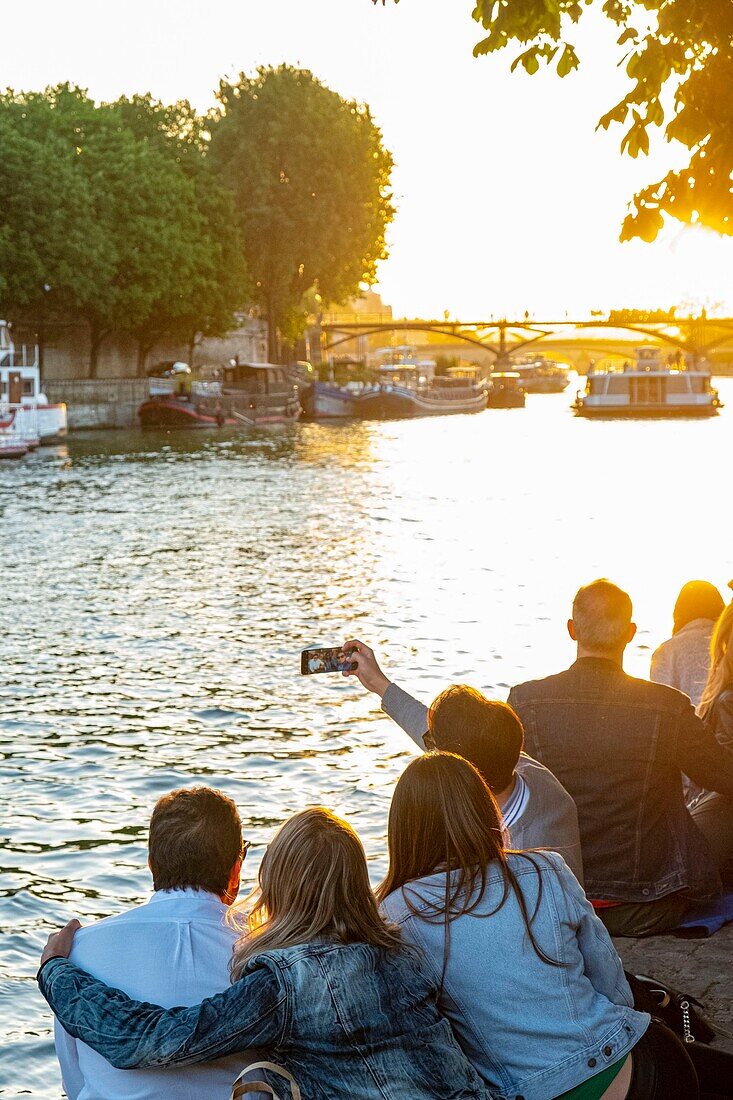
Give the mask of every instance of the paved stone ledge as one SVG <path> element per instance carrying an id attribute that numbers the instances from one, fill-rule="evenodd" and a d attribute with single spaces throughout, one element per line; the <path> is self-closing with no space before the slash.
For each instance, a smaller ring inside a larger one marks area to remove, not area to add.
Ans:
<path id="1" fill-rule="evenodd" d="M 705 1007 L 706 1013 L 713 1024 L 718 1023 L 733 1034 L 733 922 L 708 939 L 684 939 L 671 936 L 659 936 L 643 939 L 615 938 L 614 943 L 626 969 L 635 973 L 646 974 L 698 998 Z M 714 1046 L 733 1052 L 733 1039 L 719 1037 Z"/>

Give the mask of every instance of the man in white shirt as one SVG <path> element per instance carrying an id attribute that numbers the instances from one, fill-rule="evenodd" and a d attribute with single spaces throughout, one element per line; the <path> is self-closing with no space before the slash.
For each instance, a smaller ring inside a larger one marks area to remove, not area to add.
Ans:
<path id="1" fill-rule="evenodd" d="M 241 865 L 247 846 L 243 844 L 240 818 L 234 803 L 219 791 L 202 787 L 173 791 L 160 799 L 153 810 L 149 836 L 149 863 L 155 892 L 147 903 L 79 930 L 73 942 L 72 961 L 98 978 L 133 997 L 166 1007 L 193 1005 L 229 986 L 229 963 L 237 933 L 226 924 L 226 912 L 238 893 Z M 242 1054 L 183 1069 L 118 1070 L 80 1041 L 69 1036 L 55 1020 L 55 1042 L 65 1090 L 71 1100 L 228 1100 L 232 1083 L 248 1060 Z"/>

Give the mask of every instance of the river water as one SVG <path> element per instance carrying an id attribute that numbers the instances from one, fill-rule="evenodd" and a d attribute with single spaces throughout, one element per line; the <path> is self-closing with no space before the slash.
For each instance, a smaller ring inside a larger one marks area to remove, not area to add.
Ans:
<path id="1" fill-rule="evenodd" d="M 60 1097 L 48 1014 L 33 981 L 38 955 L 48 932 L 75 914 L 87 922 L 143 900 L 149 892 L 145 845 L 147 820 L 157 796 L 178 785 L 216 784 L 237 800 L 252 848 L 246 867 L 249 881 L 272 830 L 287 814 L 319 801 L 352 820 L 364 840 L 375 881 L 384 869 L 385 818 L 392 787 L 412 748 L 359 686 L 336 676 L 300 677 L 299 650 L 359 635 L 375 646 L 393 677 L 426 700 L 451 681 L 466 681 L 503 698 L 512 683 L 558 670 L 573 659 L 564 625 L 576 586 L 606 574 L 632 591 L 639 630 L 626 667 L 645 676 L 651 650 L 669 633 L 676 590 L 687 579 L 704 576 L 724 587 L 733 574 L 730 478 L 733 382 L 719 385 L 728 408 L 714 421 L 592 423 L 572 418 L 568 395 L 530 397 L 526 410 L 488 411 L 482 415 L 389 423 L 307 424 L 248 435 L 107 433 L 81 434 L 19 463 L 0 463 L 0 574 L 4 596 L 0 691 L 2 878 L 0 888 L 0 1096 Z"/>

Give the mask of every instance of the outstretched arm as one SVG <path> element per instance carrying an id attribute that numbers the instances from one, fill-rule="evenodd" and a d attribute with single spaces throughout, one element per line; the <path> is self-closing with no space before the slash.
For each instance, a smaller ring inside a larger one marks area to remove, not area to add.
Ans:
<path id="1" fill-rule="evenodd" d="M 380 696 L 384 712 L 391 718 L 417 743 L 420 748 L 424 748 L 424 736 L 428 730 L 428 708 L 388 679 L 384 674 L 378 663 L 373 650 L 364 643 L 355 638 L 346 642 L 343 647 L 350 657 L 354 668 L 345 670 L 343 676 L 356 676 L 366 689 Z"/>
<path id="2" fill-rule="evenodd" d="M 88 1045 L 119 1069 L 143 1068 L 195 1064 L 254 1047 L 265 1048 L 281 1041 L 285 1017 L 285 993 L 273 972 L 264 964 L 223 992 L 193 1007 L 166 1010 L 158 1006 L 133 1000 L 121 991 L 107 986 L 64 958 L 55 955 L 43 964 L 38 976 L 40 990 L 65 1030 Z"/>

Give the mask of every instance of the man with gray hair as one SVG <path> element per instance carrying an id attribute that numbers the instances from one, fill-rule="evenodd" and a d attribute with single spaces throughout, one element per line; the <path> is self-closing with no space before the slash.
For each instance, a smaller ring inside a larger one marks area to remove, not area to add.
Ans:
<path id="1" fill-rule="evenodd" d="M 685 805 L 682 781 L 683 772 L 701 786 L 733 798 L 733 755 L 722 748 L 695 713 L 688 697 L 672 688 L 627 676 L 623 669 L 623 654 L 636 632 L 629 595 L 604 578 L 578 590 L 567 629 L 577 646 L 577 660 L 567 671 L 513 688 L 508 701 L 523 723 L 527 751 L 552 771 L 576 802 L 587 893 L 612 935 L 638 936 L 669 931 L 683 923 L 692 903 L 719 894 L 720 875 L 707 843 Z"/>

